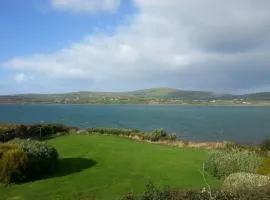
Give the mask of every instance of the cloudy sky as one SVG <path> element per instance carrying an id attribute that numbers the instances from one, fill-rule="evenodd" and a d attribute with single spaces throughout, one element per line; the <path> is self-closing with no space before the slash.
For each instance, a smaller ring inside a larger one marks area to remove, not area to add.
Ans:
<path id="1" fill-rule="evenodd" d="M 203 90 L 220 92 L 243 93 L 249 92 L 270 91 L 270 0 L 135 0 L 23 0 L 0 0 L 0 94 L 29 93 L 36 92 L 49 93 L 87 90 L 100 91 L 123 91 L 155 87 L 170 87 L 187 90 Z"/>

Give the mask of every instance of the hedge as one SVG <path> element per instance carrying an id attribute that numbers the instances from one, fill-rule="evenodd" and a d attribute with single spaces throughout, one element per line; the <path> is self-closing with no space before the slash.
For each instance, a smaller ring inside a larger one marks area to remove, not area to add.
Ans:
<path id="1" fill-rule="evenodd" d="M 189 190 L 177 189 L 173 189 L 167 186 L 161 188 L 157 187 L 151 183 L 146 186 L 145 191 L 140 194 L 136 194 L 130 193 L 124 196 L 121 200 L 263 200 L 270 199 L 270 185 L 267 185 L 258 189 L 245 190 L 234 192 L 219 190 L 208 191 L 204 189 L 200 190 Z"/>
<path id="2" fill-rule="evenodd" d="M 38 124 L 26 125 L 4 124 L 0 125 L 0 142 L 7 142 L 15 138 L 27 139 L 28 138 L 40 138 L 40 134 L 43 137 L 54 135 L 60 132 L 69 132 L 73 130 L 78 130 L 78 128 L 66 126 L 61 124 Z"/>

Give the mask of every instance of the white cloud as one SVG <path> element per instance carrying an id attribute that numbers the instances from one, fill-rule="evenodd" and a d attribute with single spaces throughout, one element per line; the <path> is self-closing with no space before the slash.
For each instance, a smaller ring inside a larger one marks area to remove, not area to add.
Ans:
<path id="1" fill-rule="evenodd" d="M 26 80 L 26 78 L 25 74 L 21 73 L 19 74 L 17 74 L 14 78 L 14 79 L 17 84 L 21 84 L 25 82 Z"/>
<path id="2" fill-rule="evenodd" d="M 86 85 L 88 89 L 103 90 L 128 90 L 136 88 L 167 86 L 186 89 L 219 90 L 246 90 L 256 88 L 269 88 L 270 82 L 270 1 L 266 0 L 206 0 L 202 1 L 192 0 L 133 0 L 140 12 L 131 18 L 128 25 L 117 27 L 115 35 L 109 35 L 102 33 L 91 35 L 84 40 L 73 44 L 66 48 L 50 54 L 38 54 L 25 57 L 14 58 L 4 63 L 5 68 L 40 74 L 60 84 L 64 82 L 68 87 L 77 84 L 76 88 L 80 89 Z M 68 8 L 67 5 L 73 5 L 74 1 L 66 1 L 54 0 L 60 7 L 62 1 L 62 8 Z M 73 8 L 79 9 L 74 4 Z"/>
<path id="3" fill-rule="evenodd" d="M 110 12 L 114 11 L 118 8 L 120 4 L 120 0 L 51 0 L 51 3 L 53 7 L 57 9 L 75 12 L 89 12 L 94 13 L 102 11 L 106 11 Z"/>

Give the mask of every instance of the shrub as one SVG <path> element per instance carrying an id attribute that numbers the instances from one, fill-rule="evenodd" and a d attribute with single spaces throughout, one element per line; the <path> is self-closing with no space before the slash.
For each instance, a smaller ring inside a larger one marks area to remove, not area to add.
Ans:
<path id="1" fill-rule="evenodd" d="M 269 184 L 258 188 L 255 188 L 248 190 L 239 191 L 238 193 L 241 198 L 239 199 L 242 200 L 269 200 L 270 198 L 270 186 Z"/>
<path id="2" fill-rule="evenodd" d="M 7 184 L 11 182 L 12 181 L 18 181 L 23 178 L 22 170 L 26 167 L 27 158 L 24 152 L 19 146 L 20 145 L 8 144 L 2 144 L 0 147 L 0 182 Z"/>
<path id="3" fill-rule="evenodd" d="M 270 151 L 270 138 L 263 140 L 260 146 L 263 151 Z"/>
<path id="4" fill-rule="evenodd" d="M 88 132 L 91 133 L 103 134 L 116 135 L 122 135 L 129 136 L 131 133 L 136 132 L 137 132 L 137 130 L 129 129 L 112 128 L 111 128 L 92 128 L 88 129 Z"/>
<path id="5" fill-rule="evenodd" d="M 240 195 L 229 192 L 219 191 L 220 190 L 213 191 L 209 192 L 211 191 L 201 190 L 203 191 L 190 191 L 186 193 L 185 198 L 182 199 L 189 200 L 240 200 Z"/>
<path id="6" fill-rule="evenodd" d="M 239 144 L 236 143 L 231 141 L 225 141 L 223 142 L 224 144 L 225 149 L 230 150 L 236 149 L 240 148 Z"/>
<path id="7" fill-rule="evenodd" d="M 72 130 L 77 130 L 77 128 L 71 127 L 66 126 L 61 124 L 42 124 L 22 125 L 14 125 L 10 124 L 6 125 L 1 125 L 0 123 L 0 141 L 5 142 L 6 142 L 15 138 L 25 138 L 23 139 L 32 138 L 39 138 L 40 136 L 40 132 L 42 133 L 42 137 L 44 137 L 54 135 L 59 132 L 68 132 Z"/>
<path id="8" fill-rule="evenodd" d="M 52 147 L 43 142 L 36 141 L 32 140 L 24 140 L 16 139 L 10 142 L 13 144 L 16 144 L 24 151 L 27 158 L 26 167 L 24 171 L 25 178 L 26 180 L 30 180 L 40 178 L 45 176 L 50 175 L 56 171 L 57 170 L 58 162 L 58 154 L 55 148 Z"/>
<path id="9" fill-rule="evenodd" d="M 10 150 L 18 148 L 20 146 L 13 144 L 8 144 L 0 143 L 0 159 L 4 153 Z"/>
<path id="10" fill-rule="evenodd" d="M 91 134 L 105 134 L 112 135 L 131 136 L 137 136 L 143 140 L 147 140 L 155 142 L 157 141 L 176 140 L 176 135 L 174 134 L 168 134 L 165 130 L 161 129 L 154 130 L 153 132 L 145 132 L 134 129 L 130 129 L 112 128 L 91 128 L 87 131 Z"/>
<path id="11" fill-rule="evenodd" d="M 260 168 L 258 172 L 260 172 L 258 173 L 262 175 L 266 175 L 270 176 L 270 157 L 265 157 Z"/>
<path id="12" fill-rule="evenodd" d="M 219 179 L 224 178 L 233 173 L 240 172 L 248 172 L 252 173 L 257 172 L 261 164 L 262 160 L 262 158 L 257 154 L 255 152 L 235 150 L 231 150 L 233 151 L 212 151 L 209 155 L 205 162 L 205 168 L 207 172 L 208 172 Z"/>
<path id="13" fill-rule="evenodd" d="M 157 129 L 155 130 L 151 133 L 149 135 L 149 139 L 154 142 L 159 141 L 174 140 L 176 140 L 176 135 L 174 134 L 168 134 L 165 130 L 161 129 Z"/>
<path id="14" fill-rule="evenodd" d="M 270 199 L 270 184 L 256 189 L 247 190 L 243 190 L 235 192 L 226 191 L 218 190 L 212 191 L 208 191 L 204 189 L 202 191 L 196 190 L 176 190 L 169 187 L 159 188 L 154 185 L 150 183 L 146 187 L 146 191 L 139 195 L 135 195 L 131 192 L 121 199 L 124 200 L 266 200 Z"/>
<path id="15" fill-rule="evenodd" d="M 265 186 L 270 185 L 270 177 L 256 174 L 240 172 L 241 173 L 236 173 L 232 174 L 225 179 L 222 186 L 223 190 L 227 191 L 236 192 L 243 191 L 256 190 L 261 187 Z"/>
<path id="16" fill-rule="evenodd" d="M 169 134 L 169 140 L 174 141 L 178 138 L 177 137 L 176 134 Z"/>
<path id="17" fill-rule="evenodd" d="M 188 191 L 184 190 L 179 190 L 171 189 L 170 187 L 166 186 L 163 188 L 159 188 L 154 185 L 151 183 L 146 186 L 146 190 L 140 195 L 135 195 L 131 193 L 125 196 L 122 200 L 240 200 L 239 195 L 229 192 L 217 191 L 209 192 L 205 190 L 199 191 L 192 190 Z"/>
<path id="18" fill-rule="evenodd" d="M 170 187 L 166 186 L 162 189 L 157 187 L 152 183 L 151 182 L 146 185 L 146 189 L 143 193 L 143 194 L 137 196 L 131 193 L 125 196 L 122 200 L 174 200 L 174 199 L 176 200 L 180 198 L 176 198 L 176 193 Z M 182 198 L 180 199 L 182 200 Z"/>
<path id="19" fill-rule="evenodd" d="M 40 133 L 41 133 L 43 138 L 44 137 L 51 135 L 54 135 L 59 132 L 68 132 L 71 128 L 72 127 L 68 127 L 61 124 L 33 124 L 28 126 L 27 129 L 28 134 L 32 137 L 40 137 Z"/>
<path id="20" fill-rule="evenodd" d="M 260 147 L 256 145 L 240 144 L 233 142 L 229 141 L 225 141 L 223 142 L 225 150 L 230 151 L 234 150 L 243 151 L 253 151 L 260 155 L 265 156 L 265 152 L 262 151 Z"/>

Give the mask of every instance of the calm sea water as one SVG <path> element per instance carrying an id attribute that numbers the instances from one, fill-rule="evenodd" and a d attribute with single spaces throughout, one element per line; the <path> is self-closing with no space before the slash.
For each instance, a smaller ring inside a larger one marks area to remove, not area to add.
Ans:
<path id="1" fill-rule="evenodd" d="M 94 127 L 108 127 L 135 128 L 143 130 L 150 130 L 158 128 L 163 128 L 168 131 L 176 133 L 179 138 L 200 141 L 217 141 L 230 140 L 245 143 L 258 143 L 263 139 L 270 136 L 270 107 L 209 107 L 187 106 L 175 106 L 119 105 L 0 105 L 0 123 L 23 123 L 27 124 L 31 123 L 48 122 L 46 123 L 55 122 L 76 126 L 83 128 Z"/>

